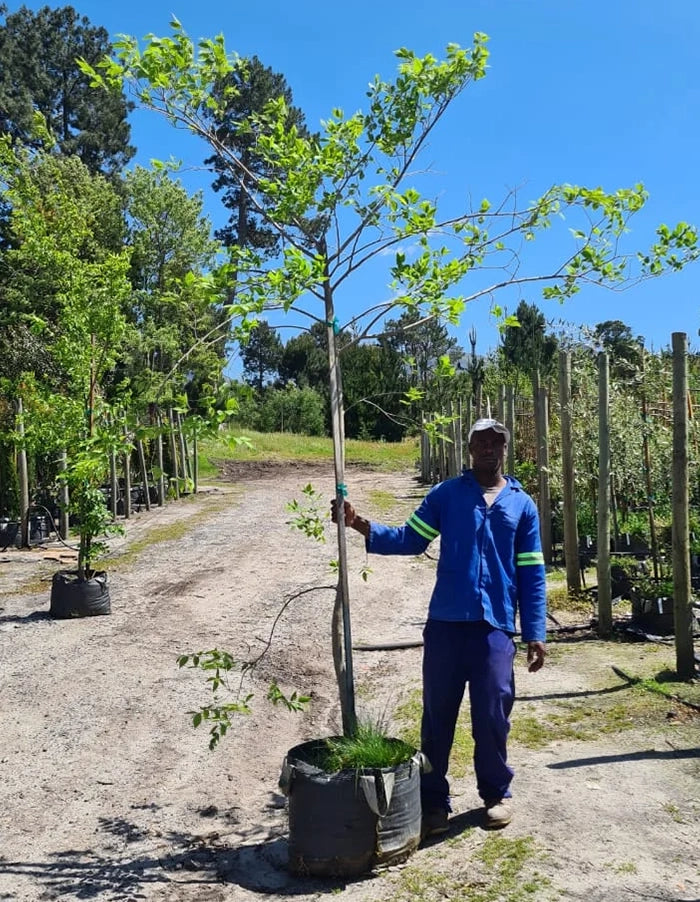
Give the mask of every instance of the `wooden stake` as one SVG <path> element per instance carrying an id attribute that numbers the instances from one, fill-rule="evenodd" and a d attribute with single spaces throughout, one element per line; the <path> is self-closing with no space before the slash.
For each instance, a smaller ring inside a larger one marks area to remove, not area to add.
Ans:
<path id="1" fill-rule="evenodd" d="M 27 455 L 23 440 L 25 433 L 22 396 L 17 397 L 17 431 L 20 437 L 20 443 L 17 454 L 18 458 L 18 472 L 20 495 L 20 547 L 29 547 L 29 506 L 30 502 Z"/>
<path id="2" fill-rule="evenodd" d="M 171 462 L 171 466 L 173 471 L 174 491 L 176 499 L 180 499 L 179 480 L 179 471 L 177 451 L 174 419 L 172 407 L 168 407 L 169 427 L 169 441 Z"/>
<path id="3" fill-rule="evenodd" d="M 573 455 L 571 393 L 571 352 L 559 351 L 559 383 L 560 421 L 562 452 L 562 480 L 564 548 L 567 582 L 567 590 L 576 591 L 581 589 L 580 575 L 575 487 L 574 483 L 575 477 Z"/>
<path id="4" fill-rule="evenodd" d="M 68 539 L 69 533 L 69 490 L 66 481 L 60 483 L 59 495 L 60 499 L 59 528 L 59 535 L 64 541 Z M 61 473 L 65 473 L 67 469 L 67 453 L 64 449 L 60 454 L 59 463 L 59 469 Z"/>
<path id="5" fill-rule="evenodd" d="M 159 476 L 157 485 L 158 495 L 158 505 L 162 507 L 165 503 L 166 494 L 165 483 L 163 445 L 163 421 L 159 410 L 156 415 L 157 430 L 156 449 L 159 472 Z"/>
<path id="6" fill-rule="evenodd" d="M 131 500 L 131 468 L 130 463 L 131 453 L 128 444 L 128 427 L 125 418 L 124 427 L 124 435 L 127 440 L 126 444 L 127 446 L 122 456 L 123 460 L 124 480 L 124 515 L 126 519 L 130 518 L 132 513 Z"/>
<path id="7" fill-rule="evenodd" d="M 515 445 L 516 441 L 515 428 L 515 391 L 514 386 L 508 385 L 506 389 L 506 417 L 505 424 L 509 430 L 510 434 L 510 440 L 507 455 L 507 471 L 510 475 L 514 475 L 515 467 Z"/>
<path id="8" fill-rule="evenodd" d="M 333 620 L 338 626 L 333 631 L 333 650 L 338 682 L 344 735 L 353 736 L 357 729 L 353 668 L 346 532 L 344 517 L 341 513 L 337 518 L 338 568 L 338 582 Z M 336 343 L 337 320 L 335 316 L 332 289 L 328 277 L 324 283 L 324 295 L 327 335 L 327 347 L 329 367 L 329 379 L 335 478 L 336 482 L 336 499 L 338 511 L 342 513 L 347 492 L 344 470 L 344 415 L 341 372 Z M 342 629 L 342 647 L 340 643 Z"/>
<path id="9" fill-rule="evenodd" d="M 599 392 L 598 414 L 599 418 L 599 453 L 598 498 L 597 561 L 598 596 L 598 632 L 601 637 L 609 637 L 612 632 L 612 607 L 610 565 L 610 448 L 609 409 L 609 361 L 607 353 L 598 353 Z"/>
<path id="10" fill-rule="evenodd" d="M 688 411 L 687 402 L 688 388 L 687 337 L 686 333 L 674 332 L 672 336 L 673 366 L 673 449 L 672 490 L 673 511 L 672 518 L 672 547 L 674 602 L 674 621 L 677 675 L 682 680 L 690 680 L 695 675 L 691 581 L 690 564 Z"/>
<path id="11" fill-rule="evenodd" d="M 137 439 L 136 442 L 137 452 L 139 464 L 145 506 L 147 511 L 151 510 L 149 491 L 148 477 L 143 442 L 141 439 Z"/>

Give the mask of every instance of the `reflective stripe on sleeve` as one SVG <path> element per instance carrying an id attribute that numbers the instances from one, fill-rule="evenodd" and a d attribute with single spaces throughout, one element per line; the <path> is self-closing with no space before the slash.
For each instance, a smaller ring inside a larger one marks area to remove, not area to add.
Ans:
<path id="1" fill-rule="evenodd" d="M 421 536 L 429 541 L 431 541 L 439 535 L 439 531 L 430 526 L 424 522 L 414 513 L 406 521 L 407 525 L 409 526 Z"/>
<path id="2" fill-rule="evenodd" d="M 540 565 L 544 565 L 544 557 L 542 552 L 534 552 L 526 552 L 518 553 L 516 557 L 516 565 L 519 566 Z"/>

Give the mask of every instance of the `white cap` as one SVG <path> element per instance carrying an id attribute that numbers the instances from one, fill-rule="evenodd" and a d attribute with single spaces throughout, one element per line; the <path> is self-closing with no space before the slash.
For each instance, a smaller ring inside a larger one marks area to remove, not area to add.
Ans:
<path id="1" fill-rule="evenodd" d="M 477 419 L 472 426 L 468 434 L 468 443 L 470 443 L 473 435 L 476 432 L 488 430 L 492 430 L 505 436 L 506 443 L 510 443 L 510 433 L 506 426 L 494 419 L 487 418 Z"/>

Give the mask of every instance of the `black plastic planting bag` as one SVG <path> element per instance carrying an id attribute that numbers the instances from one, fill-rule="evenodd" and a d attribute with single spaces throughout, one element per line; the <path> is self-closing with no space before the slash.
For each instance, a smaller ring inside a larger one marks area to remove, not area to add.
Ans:
<path id="1" fill-rule="evenodd" d="M 60 571 L 54 574 L 52 583 L 50 607 L 50 614 L 55 618 L 64 619 L 107 614 L 111 614 L 111 604 L 106 572 L 96 572 L 91 579 L 81 579 L 77 571 Z"/>
<path id="2" fill-rule="evenodd" d="M 288 752 L 283 765 L 279 786 L 289 798 L 289 868 L 293 873 L 321 876 L 357 876 L 377 866 L 396 863 L 408 857 L 419 846 L 421 825 L 420 776 L 425 758 L 418 752 L 404 764 L 386 768 L 347 769 L 330 775 L 309 762 L 325 740 L 315 740 L 295 747 Z"/>

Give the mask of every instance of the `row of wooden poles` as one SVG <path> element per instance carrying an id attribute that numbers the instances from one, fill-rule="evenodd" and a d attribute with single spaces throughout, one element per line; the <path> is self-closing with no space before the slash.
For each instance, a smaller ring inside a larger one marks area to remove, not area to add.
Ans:
<path id="1" fill-rule="evenodd" d="M 164 415 L 159 411 L 153 414 L 153 424 L 157 427 L 153 441 L 158 474 L 156 479 L 150 479 L 144 440 L 130 435 L 136 435 L 138 428 L 132 430 L 126 425 L 122 428 L 130 448 L 121 454 L 111 453 L 109 461 L 110 483 L 109 504 L 112 517 L 117 519 L 120 494 L 123 500 L 123 516 L 128 519 L 133 514 L 132 488 L 140 483 L 145 510 L 151 510 L 150 485 L 155 485 L 157 506 L 164 506 L 168 491 L 178 500 L 186 483 L 195 494 L 198 490 L 198 445 L 196 431 L 192 437 L 191 449 L 186 437 L 181 414 L 169 407 Z M 29 545 L 29 516 L 32 508 L 28 472 L 27 451 L 21 446 L 17 453 L 20 502 L 21 534 L 20 542 L 23 548 Z M 61 538 L 67 540 L 69 533 L 69 493 L 67 484 L 61 482 L 59 490 L 59 521 L 56 527 Z M 22 400 L 18 399 L 18 431 L 21 437 L 24 433 Z M 164 436 L 167 437 L 170 474 L 166 477 L 164 465 Z M 68 465 L 68 455 L 64 450 L 59 457 L 59 471 L 64 473 Z M 119 475 L 123 477 L 123 492 L 120 492 Z M 133 466 L 134 453 L 137 461 L 137 471 Z"/>
<path id="2" fill-rule="evenodd" d="M 672 544 L 672 564 L 674 591 L 674 616 L 678 673 L 683 680 L 694 675 L 693 625 L 691 585 L 689 515 L 689 440 L 688 343 L 686 333 L 674 332 L 672 336 L 673 375 Z M 603 352 L 598 355 L 598 431 L 599 449 L 597 542 L 598 630 L 601 636 L 610 636 L 613 628 L 610 566 L 611 510 L 610 423 L 609 410 L 609 356 Z M 571 388 L 571 353 L 561 350 L 559 357 L 559 389 L 562 460 L 562 491 L 563 537 L 567 584 L 569 591 L 581 590 L 581 578 L 574 476 Z M 488 401 L 485 411 L 458 400 L 445 409 L 449 420 L 445 433 L 448 441 L 434 441 L 427 430 L 423 430 L 421 441 L 421 477 L 426 484 L 458 475 L 469 459 L 465 441 L 474 418 L 492 414 Z M 549 454 L 548 399 L 545 385 L 536 385 L 534 403 L 535 434 L 538 475 L 538 502 L 542 543 L 546 564 L 552 563 L 552 521 L 549 479 Z M 515 393 L 512 386 L 503 386 L 493 415 L 506 425 L 511 434 L 506 465 L 508 473 L 514 472 L 516 438 Z M 649 509 L 651 548 L 657 578 L 658 545 L 651 505 Z M 644 467 L 648 496 L 651 496 L 649 454 L 646 434 L 643 438 Z"/>

